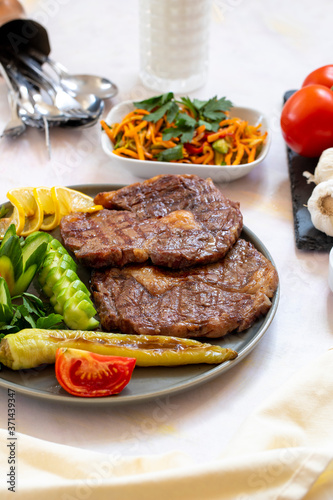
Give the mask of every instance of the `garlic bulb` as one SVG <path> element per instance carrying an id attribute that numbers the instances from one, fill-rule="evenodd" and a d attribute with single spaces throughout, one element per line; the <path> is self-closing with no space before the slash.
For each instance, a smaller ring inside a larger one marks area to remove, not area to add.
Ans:
<path id="1" fill-rule="evenodd" d="M 324 150 L 319 159 L 318 163 L 316 167 L 313 175 L 309 172 L 306 171 L 302 174 L 308 179 L 307 183 L 313 182 L 318 185 L 320 183 L 328 180 L 333 178 L 333 147 L 328 149 Z"/>
<path id="2" fill-rule="evenodd" d="M 310 198 L 309 198 L 307 207 L 311 215 L 311 219 L 314 226 L 319 230 L 325 233 L 329 236 L 333 236 L 333 179 L 319 183 L 316 187 L 315 187 Z"/>

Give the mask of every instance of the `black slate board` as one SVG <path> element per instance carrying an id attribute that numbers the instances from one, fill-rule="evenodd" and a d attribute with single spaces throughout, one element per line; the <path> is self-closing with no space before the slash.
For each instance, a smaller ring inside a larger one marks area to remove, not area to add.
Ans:
<path id="1" fill-rule="evenodd" d="M 333 246 L 333 238 L 318 230 L 314 227 L 311 221 L 311 217 L 309 212 L 305 205 L 310 197 L 315 186 L 314 183 L 307 184 L 307 180 L 303 175 L 304 171 L 314 172 L 316 166 L 319 158 L 307 158 L 297 154 L 287 147 L 288 164 L 291 189 L 294 223 L 295 238 L 297 248 L 302 250 L 317 251 L 330 251 Z M 296 91 L 292 90 L 284 93 L 284 102 Z"/>

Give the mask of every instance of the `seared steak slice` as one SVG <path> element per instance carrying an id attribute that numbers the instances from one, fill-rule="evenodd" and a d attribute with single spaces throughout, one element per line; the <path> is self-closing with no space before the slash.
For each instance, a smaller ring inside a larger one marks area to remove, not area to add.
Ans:
<path id="1" fill-rule="evenodd" d="M 111 193 L 101 193 L 95 199 L 96 203 L 105 205 L 108 209 L 93 213 L 75 213 L 62 218 L 60 227 L 65 246 L 74 252 L 78 260 L 85 265 L 97 268 L 107 266 L 121 266 L 134 262 L 143 262 L 149 259 L 155 264 L 173 268 L 180 268 L 193 265 L 215 262 L 225 255 L 238 238 L 242 229 L 242 217 L 238 204 L 225 198 L 210 180 L 205 180 L 193 175 L 162 175 L 143 182 L 134 184 Z"/>
<path id="2" fill-rule="evenodd" d="M 251 244 L 240 238 L 224 259 L 217 263 L 180 270 L 171 270 L 148 265 L 130 265 L 121 269 L 111 268 L 101 271 L 94 271 L 92 277 L 92 287 L 94 300 L 104 329 L 108 331 L 119 330 L 124 333 L 157 334 L 184 337 L 220 337 L 232 331 L 241 331 L 251 326 L 257 317 L 267 312 L 271 305 L 270 299 L 277 288 L 278 278 L 274 266 Z"/>

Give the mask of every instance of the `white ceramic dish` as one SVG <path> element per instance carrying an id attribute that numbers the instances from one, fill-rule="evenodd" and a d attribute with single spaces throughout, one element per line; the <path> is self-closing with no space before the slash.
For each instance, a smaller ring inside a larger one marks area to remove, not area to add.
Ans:
<path id="1" fill-rule="evenodd" d="M 333 292 L 333 248 L 332 248 L 329 255 L 329 271 L 328 278 L 329 286 L 332 292 Z"/>
<path id="2" fill-rule="evenodd" d="M 267 120 L 261 112 L 252 108 L 240 107 L 233 107 L 230 112 L 230 117 L 238 117 L 247 121 L 252 125 L 262 124 L 261 129 L 263 133 L 268 131 L 268 136 L 260 154 L 254 162 L 235 166 L 203 165 L 174 163 L 170 162 L 152 161 L 144 161 L 140 160 L 123 158 L 118 156 L 113 153 L 113 146 L 106 133 L 102 131 L 102 147 L 106 154 L 111 158 L 113 163 L 126 169 L 136 176 L 144 178 L 150 178 L 156 175 L 163 174 L 195 174 L 204 178 L 210 177 L 214 182 L 229 182 L 240 178 L 246 175 L 264 160 L 268 152 L 271 138 L 268 129 L 268 124 Z M 125 101 L 112 108 L 105 120 L 107 124 L 118 123 L 122 120 L 125 115 L 135 109 L 132 101 Z"/>

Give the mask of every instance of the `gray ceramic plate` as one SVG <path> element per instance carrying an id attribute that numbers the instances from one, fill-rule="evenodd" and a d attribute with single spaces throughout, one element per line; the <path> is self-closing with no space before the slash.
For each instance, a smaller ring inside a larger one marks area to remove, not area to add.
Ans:
<path id="1" fill-rule="evenodd" d="M 272 306 L 267 315 L 257 320 L 252 327 L 241 333 L 231 334 L 221 339 L 207 339 L 208 342 L 225 347 L 230 347 L 238 352 L 238 357 L 234 360 L 226 362 L 220 365 L 209 365 L 205 364 L 174 367 L 155 367 L 147 368 L 137 367 L 134 371 L 130 384 L 119 395 L 101 398 L 81 398 L 72 396 L 64 391 L 55 379 L 54 366 L 42 366 L 35 369 L 15 371 L 3 367 L 0 373 L 0 386 L 13 389 L 19 393 L 56 402 L 80 404 L 113 405 L 135 402 L 139 402 L 176 393 L 191 388 L 201 383 L 206 382 L 230 369 L 245 358 L 258 343 L 266 332 L 276 312 L 279 298 L 279 287 L 272 300 Z M 250 242 L 274 264 L 271 256 L 265 247 L 252 231 L 245 227 L 241 236 Z M 120 185 L 82 185 L 73 187 L 91 196 L 101 191 L 108 191 L 118 189 Z M 87 283 L 89 277 L 86 270 L 80 268 L 78 272 L 83 280 Z M 56 228 L 53 234 L 59 238 L 59 232 Z M 33 288 L 29 291 L 34 292 Z"/>

